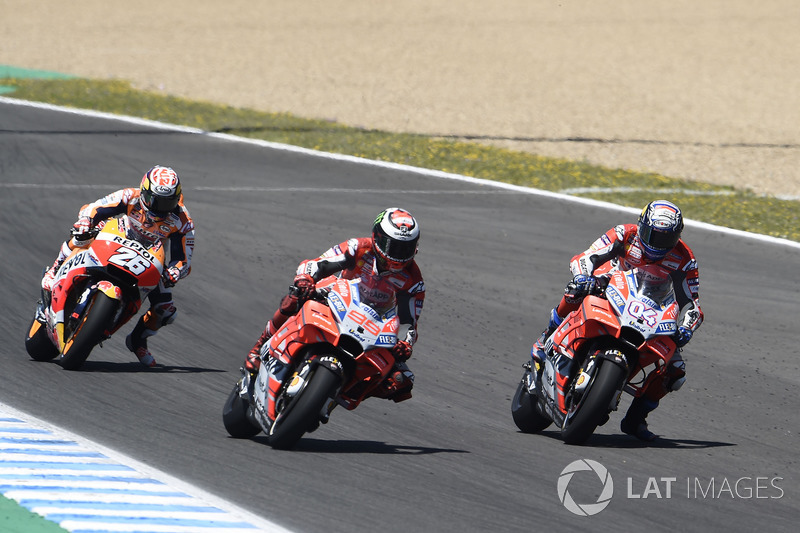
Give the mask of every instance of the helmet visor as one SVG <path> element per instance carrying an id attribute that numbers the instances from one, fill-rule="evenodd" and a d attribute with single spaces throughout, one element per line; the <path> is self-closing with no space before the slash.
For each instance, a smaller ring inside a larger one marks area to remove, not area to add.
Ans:
<path id="1" fill-rule="evenodd" d="M 643 244 L 651 248 L 661 250 L 668 251 L 676 246 L 680 238 L 680 233 L 673 231 L 665 231 L 654 228 L 645 224 L 641 224 L 639 228 L 639 236 Z"/>
<path id="2" fill-rule="evenodd" d="M 390 260 L 400 262 L 407 262 L 414 258 L 417 247 L 417 240 L 405 241 L 397 240 L 385 235 L 375 235 L 375 243 L 380 252 Z"/>
<path id="3" fill-rule="evenodd" d="M 178 196 L 162 196 L 155 194 L 149 189 L 141 190 L 142 199 L 147 209 L 157 216 L 164 217 L 177 207 L 179 200 Z"/>

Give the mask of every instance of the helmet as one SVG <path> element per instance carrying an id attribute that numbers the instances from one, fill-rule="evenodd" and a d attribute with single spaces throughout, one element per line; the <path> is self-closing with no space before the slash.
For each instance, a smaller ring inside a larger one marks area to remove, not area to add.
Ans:
<path id="1" fill-rule="evenodd" d="M 375 220 L 372 231 L 372 245 L 377 258 L 378 270 L 382 271 L 386 270 L 396 272 L 401 270 L 414 258 L 418 248 L 418 242 L 420 233 L 418 223 L 408 211 L 394 207 L 382 211 Z"/>
<path id="2" fill-rule="evenodd" d="M 172 168 L 161 166 L 154 166 L 143 176 L 140 187 L 140 202 L 145 211 L 162 218 L 166 216 L 177 207 L 181 196 L 181 187 L 180 180 L 177 174 Z"/>
<path id="3" fill-rule="evenodd" d="M 664 258 L 668 252 L 678 244 L 684 224 L 681 210 L 673 203 L 663 200 L 657 200 L 646 205 L 640 214 L 637 233 L 642 247 L 645 258 L 651 261 L 658 261 Z"/>

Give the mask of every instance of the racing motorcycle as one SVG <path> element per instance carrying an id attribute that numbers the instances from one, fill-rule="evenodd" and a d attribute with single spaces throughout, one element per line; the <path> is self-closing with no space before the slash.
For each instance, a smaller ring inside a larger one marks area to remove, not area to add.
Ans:
<path id="1" fill-rule="evenodd" d="M 330 276 L 317 283 L 317 290 L 262 348 L 260 370 L 255 377 L 245 370 L 228 397 L 223 409 L 223 422 L 228 433 L 234 438 L 250 438 L 263 431 L 268 437 L 269 445 L 277 449 L 291 449 L 305 433 L 315 431 L 321 423 L 327 423 L 331 412 L 338 404 L 351 411 L 365 399 L 372 395 L 392 370 L 395 360 L 390 350 L 396 344 L 399 322 L 394 298 L 389 302 L 376 302 L 371 296 L 371 290 L 357 278 L 348 280 Z"/>
<path id="2" fill-rule="evenodd" d="M 676 348 L 672 335 L 676 332 L 679 309 L 671 279 L 664 269 L 654 264 L 625 271 L 616 270 L 598 278 L 608 283 L 600 283 L 594 293 L 586 296 L 578 309 L 569 314 L 544 344 L 545 348 L 523 366 L 525 370 L 512 400 L 512 413 L 515 424 L 524 433 L 537 433 L 555 423 L 561 430 L 561 437 L 567 444 L 580 444 L 588 440 L 598 426 L 608 421 L 611 412 L 617 410 L 622 391 L 640 397 L 649 383 L 663 373 Z"/>
<path id="3" fill-rule="evenodd" d="M 25 342 L 27 352 L 34 360 L 47 361 L 57 358 L 63 369 L 74 370 L 81 368 L 95 346 L 108 339 L 137 313 L 146 295 L 159 285 L 164 266 L 165 253 L 162 242 L 149 240 L 134 228 L 126 216 L 102 222 L 89 234 L 95 238 L 88 247 L 74 249 L 57 271 L 51 291 L 42 290 Z"/>

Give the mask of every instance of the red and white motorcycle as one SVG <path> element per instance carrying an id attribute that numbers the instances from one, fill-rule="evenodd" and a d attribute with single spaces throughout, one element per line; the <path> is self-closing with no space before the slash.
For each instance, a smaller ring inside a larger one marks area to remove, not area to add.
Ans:
<path id="1" fill-rule="evenodd" d="M 146 295 L 158 286 L 163 271 L 165 254 L 161 241 L 151 242 L 138 235 L 126 216 L 105 221 L 96 227 L 96 236 L 88 247 L 74 249 L 58 270 L 50 292 L 43 290 L 25 340 L 27 352 L 34 360 L 47 361 L 59 357 L 59 362 L 64 369 L 73 370 L 81 367 L 94 347 L 111 336 L 137 313 Z"/>
<path id="2" fill-rule="evenodd" d="M 598 427 L 607 421 L 611 412 L 616 410 L 623 391 L 639 397 L 652 380 L 666 371 L 667 364 L 677 348 L 672 336 L 677 330 L 678 305 L 669 273 L 655 264 L 626 271 L 612 271 L 607 287 L 585 297 L 580 307 L 568 315 L 561 324 L 545 342 L 545 353 L 539 353 L 540 362 L 535 358 L 524 366 L 525 370 L 512 401 L 512 415 L 517 426 L 522 432 L 533 433 L 541 431 L 554 422 L 560 428 L 563 441 L 573 444 L 584 443 Z"/>
<path id="3" fill-rule="evenodd" d="M 250 438 L 264 431 L 272 448 L 291 449 L 305 433 L 316 430 L 321 423 L 327 423 L 331 410 L 338 404 L 351 411 L 365 399 L 372 395 L 392 370 L 395 360 L 390 350 L 396 345 L 399 322 L 394 297 L 389 303 L 373 301 L 370 289 L 358 278 L 346 280 L 330 276 L 318 282 L 316 292 L 279 330 L 262 348 L 260 369 L 255 379 L 245 370 L 228 397 L 223 409 L 223 421 L 228 434 L 237 438 Z"/>

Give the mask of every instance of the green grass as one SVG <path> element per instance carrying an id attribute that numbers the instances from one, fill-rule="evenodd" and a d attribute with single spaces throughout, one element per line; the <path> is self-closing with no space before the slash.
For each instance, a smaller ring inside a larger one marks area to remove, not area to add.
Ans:
<path id="1" fill-rule="evenodd" d="M 270 113 L 184 99 L 158 93 L 135 90 L 128 82 L 75 79 L 26 79 L 0 78 L 0 85 L 16 89 L 6 96 L 22 99 L 138 117 L 218 132 L 288 144 L 319 150 L 432 169 L 557 192 L 588 188 L 629 188 L 633 190 L 610 193 L 593 191 L 572 194 L 631 207 L 640 208 L 653 199 L 668 199 L 680 205 L 687 218 L 751 232 L 800 241 L 799 202 L 757 195 L 749 191 L 671 178 L 653 173 L 640 173 L 514 151 L 478 144 L 412 134 L 402 134 L 356 128 L 322 120 L 310 120 L 284 113 Z"/>

